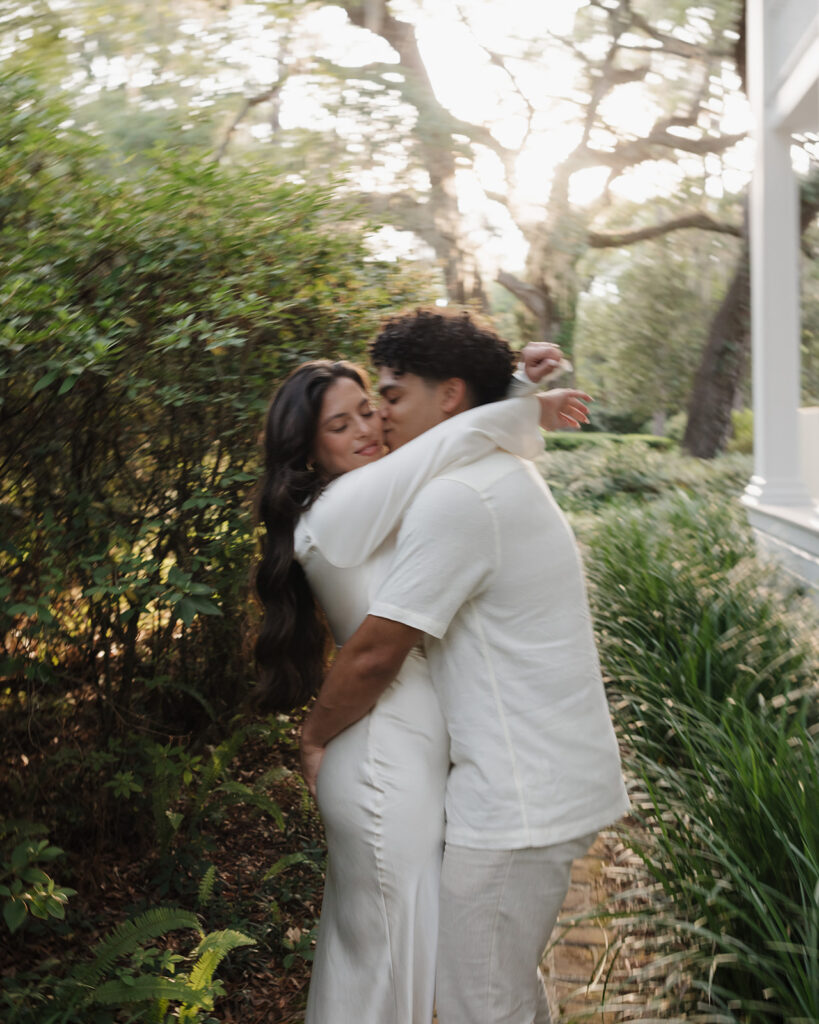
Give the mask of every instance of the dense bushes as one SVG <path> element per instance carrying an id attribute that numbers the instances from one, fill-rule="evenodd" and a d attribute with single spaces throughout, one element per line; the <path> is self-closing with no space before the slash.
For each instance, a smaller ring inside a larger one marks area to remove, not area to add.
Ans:
<path id="1" fill-rule="evenodd" d="M 138 175 L 110 176 L 111 161 L 89 138 L 63 128 L 68 113 L 46 106 L 29 81 L 7 76 L 0 79 L 0 703 L 4 736 L 0 760 L 3 817 L 20 819 L 0 837 L 2 900 L 17 950 L 36 949 L 44 961 L 29 974 L 9 971 L 0 1017 L 27 1022 L 119 1019 L 117 1005 L 139 1002 L 129 1019 L 199 1019 L 213 1000 L 212 969 L 239 933 L 249 928 L 267 963 L 286 960 L 296 969 L 309 957 L 322 855 L 315 816 L 292 766 L 293 722 L 270 720 L 245 727 L 232 719 L 253 673 L 244 640 L 250 628 L 249 570 L 254 554 L 252 495 L 258 471 L 257 440 L 266 403 L 278 380 L 300 361 L 316 357 L 362 357 L 383 313 L 426 298 L 421 283 L 372 258 L 358 216 L 326 191 L 295 185 L 265 170 L 218 168 L 209 158 L 155 153 Z M 137 942 L 124 962 L 94 980 L 115 1005 L 87 1005 L 92 993 L 82 976 L 83 931 L 107 932 L 121 919 L 167 900 L 182 903 L 223 936 L 192 954 L 189 985 L 202 988 L 187 1011 L 159 997 L 176 967 L 161 951 Z M 221 845 L 229 835 L 238 849 L 251 829 L 258 845 L 244 885 Z M 66 851 L 47 876 L 41 832 Z M 58 964 L 47 956 L 56 931 L 70 937 Z M 125 998 L 135 977 L 146 1001 Z M 203 902 L 214 888 L 234 895 Z M 242 819 L 242 833 L 233 837 L 233 815 Z M 110 898 L 114 868 L 121 896 Z"/>
<path id="2" fill-rule="evenodd" d="M 135 184 L 96 175 L 90 144 L 65 133 L 24 82 L 5 79 L 0 131 L 0 178 L 3 182 L 0 240 L 0 428 L 2 571 L 0 673 L 31 702 L 69 690 L 94 697 L 108 724 L 141 701 L 157 719 L 183 726 L 235 703 L 249 672 L 239 644 L 246 612 L 246 579 L 253 546 L 249 510 L 262 412 L 276 381 L 303 358 L 361 354 L 380 314 L 409 298 L 396 275 L 370 258 L 360 235 L 331 195 L 272 180 L 267 172 L 225 171 L 206 161 L 183 163 L 165 156 Z"/>
<path id="3" fill-rule="evenodd" d="M 593 441 L 595 434 L 567 435 L 584 439 L 572 450 L 567 450 L 549 434 L 546 452 L 538 462 L 560 506 L 567 511 L 579 513 L 601 510 L 612 505 L 652 499 L 677 491 L 691 494 L 704 493 L 734 498 L 751 476 L 751 460 L 745 455 L 733 455 L 707 463 L 685 456 L 675 450 L 658 450 L 637 434 L 629 439 Z"/>
<path id="4" fill-rule="evenodd" d="M 816 744 L 819 686 L 819 654 L 815 641 L 815 610 L 789 606 L 781 590 L 771 589 L 771 572 L 755 560 L 749 531 L 736 502 L 678 496 L 645 506 L 611 512 L 589 533 L 589 565 L 602 660 L 608 674 L 627 764 L 635 780 L 634 801 L 639 827 L 629 835 L 657 888 L 640 890 L 645 912 L 635 915 L 635 900 L 627 898 L 621 926 L 644 946 L 646 928 L 657 936 L 662 958 L 653 972 L 661 994 L 655 1008 L 687 1013 L 689 1019 L 734 1021 L 819 1019 L 819 816 L 819 751 Z"/>

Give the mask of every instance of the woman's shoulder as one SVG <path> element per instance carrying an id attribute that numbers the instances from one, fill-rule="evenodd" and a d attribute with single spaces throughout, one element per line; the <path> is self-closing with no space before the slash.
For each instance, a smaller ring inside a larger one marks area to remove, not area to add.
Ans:
<path id="1" fill-rule="evenodd" d="M 315 541 L 309 528 L 308 513 L 304 513 L 297 522 L 294 533 L 294 554 L 296 559 L 301 562 L 305 560 L 315 548 Z"/>

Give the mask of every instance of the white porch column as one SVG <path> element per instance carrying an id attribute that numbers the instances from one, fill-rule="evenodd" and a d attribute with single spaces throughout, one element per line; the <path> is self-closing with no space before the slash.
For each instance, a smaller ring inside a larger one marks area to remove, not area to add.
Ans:
<path id="1" fill-rule="evenodd" d="M 771 52 L 775 31 L 770 23 L 770 4 L 763 0 L 748 0 L 748 51 L 749 87 L 755 122 L 756 154 L 750 199 L 752 367 L 754 422 L 755 473 L 745 491 L 745 504 L 811 508 L 811 500 L 801 475 L 798 434 L 797 410 L 800 403 L 800 307 L 799 262 L 800 245 L 798 185 L 790 161 L 790 132 L 774 123 L 773 102 L 777 93 L 776 69 Z"/>

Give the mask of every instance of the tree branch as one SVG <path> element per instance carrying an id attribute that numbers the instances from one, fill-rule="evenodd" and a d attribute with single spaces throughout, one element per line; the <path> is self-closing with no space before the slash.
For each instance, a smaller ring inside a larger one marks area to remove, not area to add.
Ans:
<path id="1" fill-rule="evenodd" d="M 692 213 L 658 224 L 628 232 L 608 233 L 588 232 L 587 237 L 588 245 L 593 248 L 606 248 L 627 246 L 637 242 L 654 238 L 679 230 L 696 228 L 739 237 L 743 235 L 742 226 L 716 221 L 705 213 Z"/>
<path id="2" fill-rule="evenodd" d="M 510 273 L 500 270 L 495 280 L 523 303 L 529 311 L 539 318 L 543 317 L 546 312 L 546 305 L 545 298 L 540 290 L 533 286 L 522 281 Z"/>
<path id="3" fill-rule="evenodd" d="M 704 136 L 699 139 L 688 139 L 663 130 L 641 139 L 628 140 L 609 151 L 592 149 L 588 147 L 573 158 L 579 166 L 607 166 L 621 170 L 644 162 L 663 158 L 665 154 L 656 152 L 664 149 L 679 150 L 698 155 L 722 152 L 746 138 L 746 133 L 720 136 Z"/>
<path id="4" fill-rule="evenodd" d="M 220 145 L 214 157 L 214 162 L 218 164 L 223 159 L 234 133 L 239 125 L 253 108 L 265 102 L 275 103 L 289 75 L 285 74 L 272 86 L 263 92 L 246 99 L 227 129 Z M 273 114 L 276 122 L 277 122 L 277 114 Z"/>

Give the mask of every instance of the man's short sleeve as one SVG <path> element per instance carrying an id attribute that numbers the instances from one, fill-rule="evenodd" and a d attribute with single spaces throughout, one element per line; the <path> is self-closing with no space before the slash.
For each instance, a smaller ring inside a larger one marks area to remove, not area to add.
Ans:
<path id="1" fill-rule="evenodd" d="M 404 623 L 439 639 L 445 635 L 451 621 L 459 609 L 482 590 L 497 565 L 498 540 L 494 521 L 480 495 L 471 487 L 459 481 L 440 477 L 427 485 L 407 512 L 399 534 L 394 559 L 370 609 L 369 614 Z"/>

